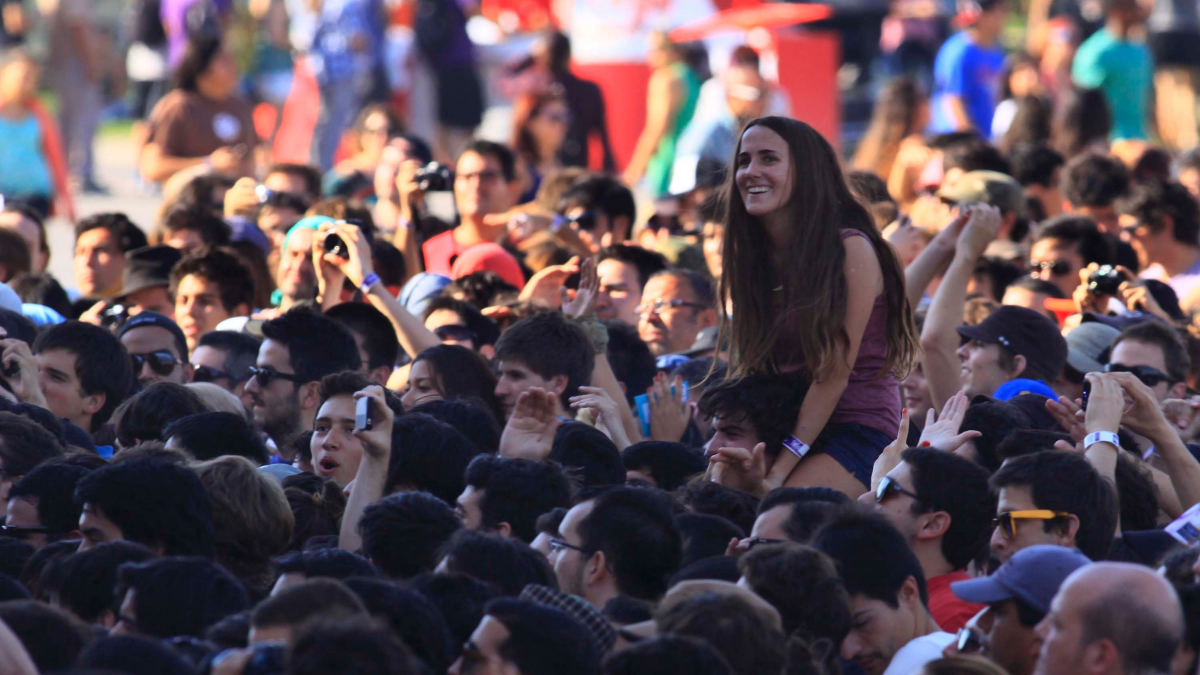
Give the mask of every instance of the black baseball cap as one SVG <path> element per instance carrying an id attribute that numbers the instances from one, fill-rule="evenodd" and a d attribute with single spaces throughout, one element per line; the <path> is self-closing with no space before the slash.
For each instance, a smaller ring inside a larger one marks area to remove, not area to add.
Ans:
<path id="1" fill-rule="evenodd" d="M 1047 378 L 1054 378 L 1061 372 L 1067 358 L 1068 351 L 1066 342 L 1056 325 L 1046 316 L 1034 310 L 1017 306 L 1003 305 L 981 323 L 973 326 L 960 326 L 957 330 L 964 340 L 976 340 L 981 342 L 998 344 L 1014 355 L 1025 357 L 1028 372 L 1039 374 Z"/>
<path id="2" fill-rule="evenodd" d="M 188 357 L 187 341 L 182 331 L 175 321 L 159 313 L 150 311 L 144 311 L 128 319 L 122 326 L 117 335 L 118 339 L 135 328 L 147 326 L 158 326 L 170 332 L 174 338 L 179 349 L 182 359 L 186 361 Z"/>
<path id="3" fill-rule="evenodd" d="M 125 253 L 122 296 L 126 296 L 135 292 L 151 288 L 169 286 L 171 269 L 181 260 L 182 254 L 178 249 L 164 245 L 142 247 Z"/>

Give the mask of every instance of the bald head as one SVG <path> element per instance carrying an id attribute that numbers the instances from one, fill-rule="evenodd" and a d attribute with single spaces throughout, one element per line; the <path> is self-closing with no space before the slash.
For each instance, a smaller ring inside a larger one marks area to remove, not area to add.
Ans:
<path id="1" fill-rule="evenodd" d="M 1064 671 L 1085 672 L 1170 672 L 1171 661 L 1178 648 L 1184 632 L 1184 621 L 1178 597 L 1168 582 L 1147 567 L 1123 563 L 1098 563 L 1082 567 L 1066 579 L 1053 601 L 1051 612 L 1037 629 L 1044 639 L 1038 673 L 1046 675 L 1056 675 Z"/>

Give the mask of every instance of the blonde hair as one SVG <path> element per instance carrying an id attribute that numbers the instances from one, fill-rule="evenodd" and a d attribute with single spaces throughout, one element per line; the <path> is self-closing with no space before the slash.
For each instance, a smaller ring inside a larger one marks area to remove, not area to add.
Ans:
<path id="1" fill-rule="evenodd" d="M 237 397 L 227 390 L 212 382 L 195 382 L 184 385 L 193 391 L 210 411 L 232 413 L 252 421 L 248 417 L 245 407 Z"/>

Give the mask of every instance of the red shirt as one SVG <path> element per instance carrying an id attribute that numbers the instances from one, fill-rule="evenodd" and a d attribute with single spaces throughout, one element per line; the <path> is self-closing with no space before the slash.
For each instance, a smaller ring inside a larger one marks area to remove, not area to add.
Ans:
<path id="1" fill-rule="evenodd" d="M 427 272 L 451 277 L 453 262 L 467 247 L 462 246 L 454 239 L 454 230 L 448 230 L 426 240 L 422 247 Z"/>
<path id="2" fill-rule="evenodd" d="M 927 582 L 930 614 L 944 632 L 955 633 L 961 628 L 974 616 L 986 607 L 985 605 L 967 602 L 960 599 L 951 592 L 951 583 L 973 578 L 965 571 L 962 570 L 931 578 Z"/>

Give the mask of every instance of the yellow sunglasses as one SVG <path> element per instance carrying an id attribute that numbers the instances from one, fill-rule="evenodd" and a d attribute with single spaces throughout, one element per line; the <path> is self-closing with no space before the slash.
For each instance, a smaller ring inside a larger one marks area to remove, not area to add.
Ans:
<path id="1" fill-rule="evenodd" d="M 1058 512 L 1041 509 L 1037 510 L 1028 510 L 1001 512 L 993 521 L 993 525 L 1000 528 L 1001 532 L 1005 539 L 1012 539 L 1015 535 L 1015 521 L 1024 519 L 1033 520 L 1051 520 L 1071 515 L 1064 512 Z"/>

